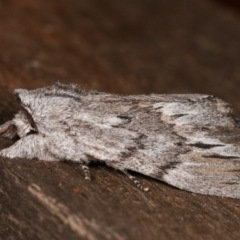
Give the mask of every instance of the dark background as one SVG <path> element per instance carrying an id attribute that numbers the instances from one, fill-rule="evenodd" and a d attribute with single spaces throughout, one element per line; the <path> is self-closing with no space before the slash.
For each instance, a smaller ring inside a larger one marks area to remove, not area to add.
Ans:
<path id="1" fill-rule="evenodd" d="M 204 93 L 216 95 L 233 105 L 235 115 L 240 116 L 239 88 L 240 84 L 240 7 L 239 1 L 179 0 L 90 0 L 86 1 L 74 0 L 0 0 L 0 119 L 1 123 L 12 117 L 18 109 L 11 92 L 16 88 L 32 89 L 49 85 L 57 81 L 65 83 L 76 83 L 85 89 L 94 89 L 111 93 L 137 94 L 160 93 Z M 0 159 L 0 239 L 160 239 L 240 239 L 240 200 L 198 195 L 179 190 L 160 182 L 137 174 L 140 180 L 152 190 L 148 193 L 141 192 L 124 176 L 118 172 L 101 165 L 93 166 L 91 170 L 93 178 L 90 183 L 84 181 L 81 167 L 68 163 L 52 163 L 35 160 L 16 160 Z M 8 146 L 9 142 L 1 140 L 1 148 Z"/>

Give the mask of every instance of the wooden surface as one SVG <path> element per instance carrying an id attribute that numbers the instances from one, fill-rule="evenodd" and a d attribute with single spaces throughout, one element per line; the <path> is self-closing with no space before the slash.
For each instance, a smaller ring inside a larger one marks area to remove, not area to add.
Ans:
<path id="1" fill-rule="evenodd" d="M 230 10 L 235 12 L 236 13 L 240 14 L 240 2 L 237 0 L 212 0 L 215 1 L 217 3 L 222 5 L 223 7 L 224 5 L 225 10 Z"/>
<path id="2" fill-rule="evenodd" d="M 116 93 L 134 94 L 145 93 L 207 93 L 216 95 L 233 105 L 235 115 L 240 116 L 239 88 L 240 84 L 240 19 L 238 14 L 213 1 L 191 0 L 170 0 L 166 1 L 142 0 L 101 1 L 95 0 L 82 1 L 74 0 L 0 0 L 0 123 L 10 119 L 18 109 L 12 94 L 14 88 L 26 88 L 31 89 L 52 84 L 58 80 L 64 83 L 78 83 L 84 88 Z M 240 239 L 240 200 L 198 195 L 176 189 L 161 182 L 139 175 L 135 175 L 152 191 L 145 193 L 140 191 L 122 174 L 103 165 L 95 165 L 91 167 L 92 181 L 86 183 L 80 166 L 70 163 L 51 163 L 43 161 L 22 159 L 16 160 L 0 159 L 0 239 L 55 239 L 169 239 Z M 12 142 L 0 139 L 1 148 L 9 146 Z"/>

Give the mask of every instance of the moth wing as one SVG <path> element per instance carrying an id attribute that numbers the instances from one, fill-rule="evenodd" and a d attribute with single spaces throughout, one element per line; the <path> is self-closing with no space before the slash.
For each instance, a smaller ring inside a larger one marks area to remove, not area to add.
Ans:
<path id="1" fill-rule="evenodd" d="M 164 174 L 162 175 L 161 179 L 167 183 L 176 187 L 189 191 L 203 194 L 221 196 L 235 198 L 240 198 L 240 157 L 226 157 L 214 155 L 207 157 L 201 153 L 195 152 L 194 151 L 178 157 L 179 158 L 179 164 L 172 168 L 166 169 Z"/>
<path id="2" fill-rule="evenodd" d="M 154 104 L 155 108 L 148 108 L 148 111 L 153 111 L 150 120 L 143 123 L 139 128 L 138 122 L 131 124 L 138 127 L 133 130 L 147 133 L 146 137 L 139 140 L 142 143 L 138 145 L 138 149 L 130 155 L 119 162 L 115 163 L 115 168 L 123 168 L 141 173 L 146 175 L 163 181 L 178 188 L 197 193 L 229 197 L 236 198 L 240 198 L 240 131 L 238 121 L 231 114 L 231 106 L 217 98 L 206 96 L 191 98 L 198 101 L 187 104 L 188 96 L 184 95 L 181 99 L 174 97 L 169 101 L 161 101 Z M 160 115 L 155 115 L 157 111 Z M 133 123 L 136 120 L 132 118 Z"/>

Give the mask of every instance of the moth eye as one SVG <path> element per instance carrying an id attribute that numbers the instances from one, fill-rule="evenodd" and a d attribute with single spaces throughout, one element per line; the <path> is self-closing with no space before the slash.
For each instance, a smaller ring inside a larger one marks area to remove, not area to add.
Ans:
<path id="1" fill-rule="evenodd" d="M 12 139 L 14 141 L 18 141 L 20 139 L 19 135 L 16 134 Z"/>
<path id="2" fill-rule="evenodd" d="M 18 93 L 14 93 L 16 99 L 18 103 L 21 103 L 21 100 Z"/>

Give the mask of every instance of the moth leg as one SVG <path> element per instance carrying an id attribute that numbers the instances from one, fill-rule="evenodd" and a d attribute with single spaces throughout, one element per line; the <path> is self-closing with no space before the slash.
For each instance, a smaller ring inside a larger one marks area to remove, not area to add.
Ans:
<path id="1" fill-rule="evenodd" d="M 121 171 L 130 179 L 134 182 L 133 183 L 141 190 L 143 191 L 147 191 L 150 189 L 148 188 L 143 186 L 135 177 L 130 174 L 125 170 Z"/>
<path id="2" fill-rule="evenodd" d="M 91 180 L 89 168 L 87 165 L 83 164 L 81 164 L 81 166 L 83 170 L 85 176 L 85 180 L 89 180 L 90 181 Z"/>
<path id="3" fill-rule="evenodd" d="M 0 150 L 0 156 L 10 158 L 25 158 L 30 159 L 35 158 L 47 160 L 59 160 L 54 158 L 53 158 L 51 154 L 50 155 L 46 149 L 46 145 L 50 145 L 47 139 L 38 134 L 32 134 L 21 139 L 16 142 L 11 146 L 7 148 Z"/>

